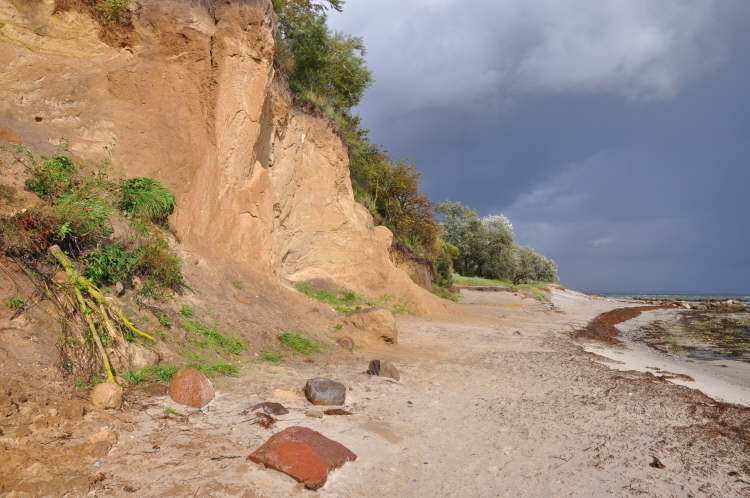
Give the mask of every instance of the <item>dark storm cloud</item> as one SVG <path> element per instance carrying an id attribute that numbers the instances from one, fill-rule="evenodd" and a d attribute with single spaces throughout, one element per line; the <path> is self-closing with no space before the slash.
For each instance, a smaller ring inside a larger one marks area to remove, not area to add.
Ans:
<path id="1" fill-rule="evenodd" d="M 747 162 L 750 152 L 750 62 L 745 54 L 750 38 L 744 33 L 750 6 L 739 0 L 578 0 L 515 0 L 468 2 L 453 0 L 377 1 L 349 0 L 344 14 L 331 17 L 332 27 L 364 37 L 376 82 L 359 110 L 374 137 L 397 157 L 410 157 L 424 174 L 424 188 L 435 201 L 458 200 L 478 208 L 484 214 L 504 212 L 513 220 L 519 242 L 533 246 L 558 261 L 564 283 L 581 289 L 725 292 L 749 292 L 750 270 L 747 190 L 750 180 Z"/>

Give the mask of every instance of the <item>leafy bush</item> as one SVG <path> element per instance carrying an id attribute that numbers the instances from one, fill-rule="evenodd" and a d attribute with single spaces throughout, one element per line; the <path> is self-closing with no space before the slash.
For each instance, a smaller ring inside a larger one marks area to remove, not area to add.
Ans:
<path id="1" fill-rule="evenodd" d="M 51 200 L 61 196 L 71 190 L 75 184 L 74 175 L 77 169 L 71 159 L 62 155 L 47 159 L 40 163 L 35 164 L 31 172 L 31 176 L 26 182 L 26 187 L 29 191 L 33 192 L 43 199 Z"/>
<path id="2" fill-rule="evenodd" d="M 120 188 L 122 198 L 119 205 L 121 210 L 133 216 L 159 223 L 165 222 L 167 217 L 173 213 L 176 200 L 174 195 L 158 181 L 148 178 L 131 178 L 123 182 Z"/>
<path id="3" fill-rule="evenodd" d="M 137 251 L 138 257 L 136 272 L 147 277 L 151 284 L 160 287 L 170 289 L 175 292 L 181 292 L 187 287 L 182 274 L 182 263 L 179 257 L 172 253 L 169 249 L 165 241 L 159 239 L 157 240 L 152 240 L 139 247 Z"/>
<path id="4" fill-rule="evenodd" d="M 66 193 L 55 202 L 50 211 L 51 216 L 58 222 L 57 239 L 62 242 L 67 238 L 72 238 L 79 248 L 85 244 L 89 244 L 105 238 L 112 234 L 112 228 L 109 222 L 109 217 L 112 212 L 104 200 L 94 197 L 90 198 L 84 197 L 77 193 Z"/>
<path id="5" fill-rule="evenodd" d="M 290 348 L 297 353 L 304 355 L 309 355 L 316 352 L 320 349 L 320 344 L 295 333 L 287 332 L 283 332 L 278 338 L 282 344 Z"/>
<path id="6" fill-rule="evenodd" d="M 138 261 L 138 256 L 136 252 L 129 251 L 118 245 L 106 245 L 86 255 L 83 259 L 87 266 L 84 273 L 86 277 L 92 280 L 96 285 L 111 285 L 124 280 L 131 275 Z"/>

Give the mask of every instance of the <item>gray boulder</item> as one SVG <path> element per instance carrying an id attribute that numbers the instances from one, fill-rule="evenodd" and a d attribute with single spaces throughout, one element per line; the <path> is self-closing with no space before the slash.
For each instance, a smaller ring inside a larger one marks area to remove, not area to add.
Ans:
<path id="1" fill-rule="evenodd" d="M 307 381 L 304 391 L 307 399 L 314 405 L 343 405 L 346 397 L 346 387 L 340 383 L 329 379 L 321 378 L 315 378 Z"/>

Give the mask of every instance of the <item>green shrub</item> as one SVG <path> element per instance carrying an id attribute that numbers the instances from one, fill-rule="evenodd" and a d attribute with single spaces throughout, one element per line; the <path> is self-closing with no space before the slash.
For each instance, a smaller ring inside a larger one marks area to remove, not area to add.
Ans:
<path id="1" fill-rule="evenodd" d="M 69 237 L 75 240 L 79 247 L 85 244 L 89 244 L 105 238 L 112 234 L 112 228 L 108 221 L 112 211 L 103 200 L 95 198 L 85 198 L 76 193 L 67 193 L 58 199 L 50 210 L 50 214 L 56 221 L 58 225 L 57 234 L 57 240 L 62 241 Z"/>
<path id="2" fill-rule="evenodd" d="M 282 344 L 290 348 L 297 353 L 304 355 L 309 355 L 318 351 L 321 347 L 320 343 L 313 341 L 295 333 L 287 332 L 283 332 L 278 338 Z"/>
<path id="3" fill-rule="evenodd" d="M 166 222 L 167 217 L 173 213 L 176 200 L 174 195 L 158 181 L 148 178 L 131 178 L 122 183 L 120 189 L 122 198 L 119 205 L 121 210 L 133 216 L 158 223 Z"/>
<path id="4" fill-rule="evenodd" d="M 47 159 L 40 163 L 35 164 L 32 170 L 31 176 L 26 183 L 26 188 L 30 191 L 35 193 L 40 197 L 49 200 L 59 197 L 71 190 L 75 184 L 75 177 L 76 167 L 69 157 L 60 155 L 52 158 Z"/>
<path id="5" fill-rule="evenodd" d="M 86 255 L 83 259 L 87 266 L 84 275 L 98 285 L 111 285 L 124 280 L 131 275 L 138 261 L 138 255 L 131 251 L 129 251 L 118 245 L 106 245 Z"/>
<path id="6" fill-rule="evenodd" d="M 26 301 L 25 299 L 18 296 L 14 296 L 14 297 L 7 299 L 4 303 L 6 307 L 12 310 L 16 310 L 19 309 L 25 305 Z"/>
<path id="7" fill-rule="evenodd" d="M 184 317 L 189 318 L 194 317 L 194 312 L 191 307 L 187 305 L 183 305 L 181 308 L 179 313 Z"/>
<path id="8" fill-rule="evenodd" d="M 150 241 L 138 248 L 137 252 L 138 256 L 138 261 L 136 271 L 140 274 L 146 276 L 151 280 L 151 284 L 164 288 L 170 289 L 175 292 L 181 292 L 187 287 L 182 274 L 182 263 L 179 257 L 178 257 L 170 251 L 166 243 L 162 240 Z"/>

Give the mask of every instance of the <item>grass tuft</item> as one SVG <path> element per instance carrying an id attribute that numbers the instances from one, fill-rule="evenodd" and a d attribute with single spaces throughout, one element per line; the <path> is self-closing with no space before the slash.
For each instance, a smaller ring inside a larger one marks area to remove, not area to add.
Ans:
<path id="1" fill-rule="evenodd" d="M 291 349 L 295 352 L 304 355 L 309 355 L 319 351 L 321 344 L 304 337 L 298 334 L 289 332 L 283 332 L 278 338 L 281 343 Z"/>
<path id="2" fill-rule="evenodd" d="M 122 374 L 123 379 L 130 384 L 136 385 L 147 382 L 157 381 L 163 383 L 168 383 L 178 370 L 176 366 L 161 365 L 159 366 L 145 367 L 140 369 L 128 370 Z"/>
<path id="3" fill-rule="evenodd" d="M 247 348 L 239 338 L 225 335 L 214 328 L 211 328 L 196 320 L 187 320 L 182 323 L 182 328 L 192 335 L 188 340 L 192 343 L 202 348 L 234 355 L 239 355 Z"/>
<path id="4" fill-rule="evenodd" d="M 279 355 L 275 353 L 267 351 L 260 351 L 260 359 L 269 363 L 278 364 L 284 362 L 283 358 Z"/>
<path id="5" fill-rule="evenodd" d="M 120 209 L 132 216 L 157 223 L 164 223 L 169 215 L 173 213 L 176 201 L 175 196 L 159 182 L 150 178 L 139 177 L 126 180 L 121 184 L 120 189 L 122 198 L 119 205 Z"/>

